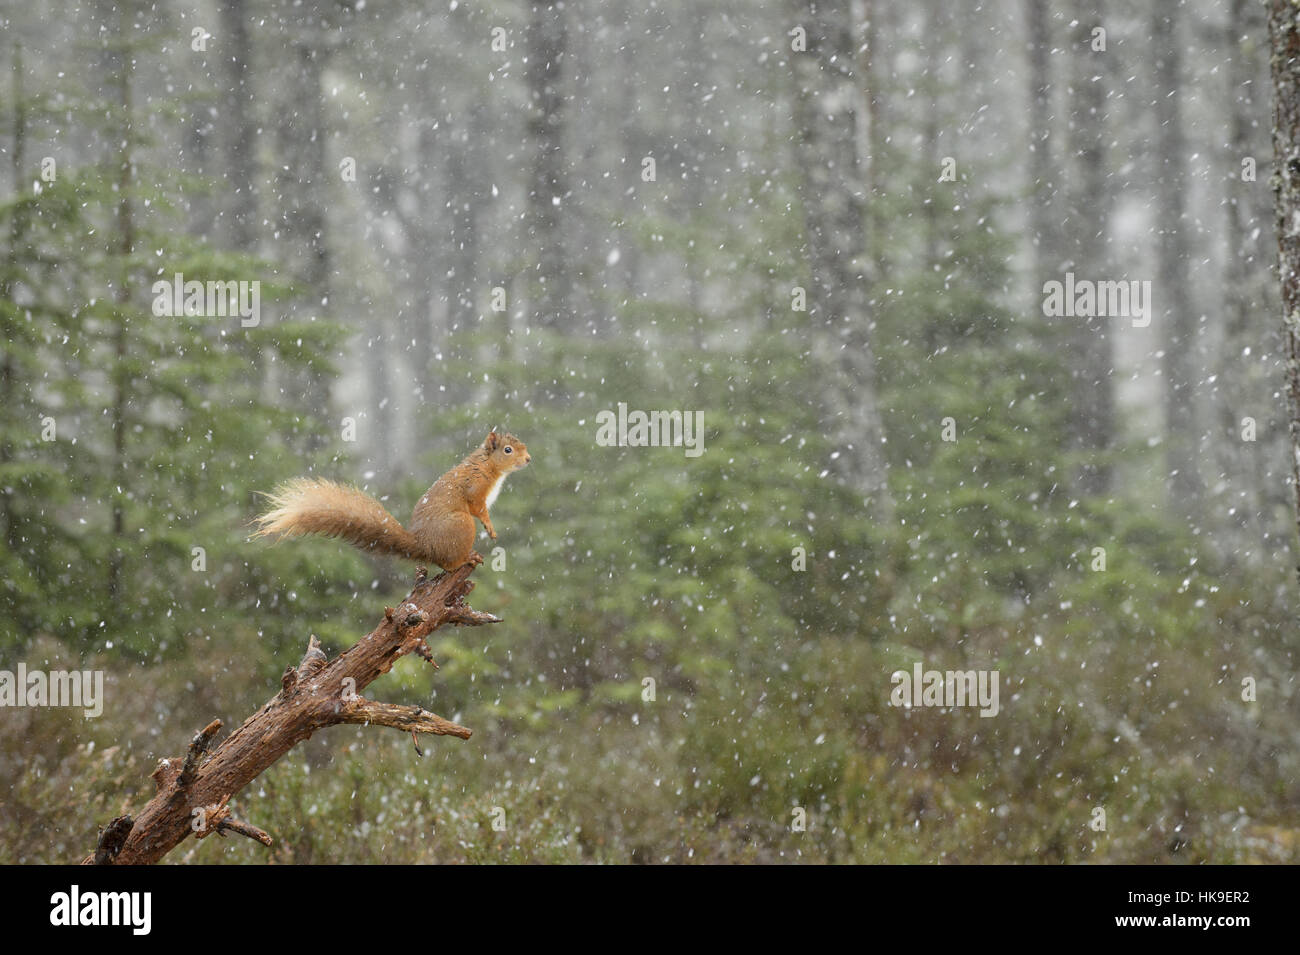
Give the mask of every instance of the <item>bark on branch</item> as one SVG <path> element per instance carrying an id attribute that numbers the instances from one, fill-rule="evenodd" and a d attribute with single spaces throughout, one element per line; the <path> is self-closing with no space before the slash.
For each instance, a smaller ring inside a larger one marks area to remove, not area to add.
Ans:
<path id="1" fill-rule="evenodd" d="M 324 727 L 345 723 L 384 726 L 412 733 L 470 738 L 471 730 L 415 706 L 378 702 L 360 697 L 361 691 L 405 654 L 414 653 L 433 663 L 426 636 L 445 624 L 474 625 L 499 622 L 499 618 L 471 610 L 463 601 L 473 587 L 469 565 L 429 580 L 421 569 L 414 589 L 397 608 L 387 608 L 380 626 L 332 660 L 327 660 L 314 635 L 299 666 L 286 669 L 277 694 L 209 753 L 222 721 L 215 720 L 193 737 L 184 758 L 163 759 L 153 774 L 156 793 L 136 817 L 120 816 L 102 830 L 97 848 L 82 864 L 153 864 L 187 838 L 235 832 L 270 846 L 272 837 L 254 825 L 234 818 L 227 805 L 231 798 L 296 745 Z"/>

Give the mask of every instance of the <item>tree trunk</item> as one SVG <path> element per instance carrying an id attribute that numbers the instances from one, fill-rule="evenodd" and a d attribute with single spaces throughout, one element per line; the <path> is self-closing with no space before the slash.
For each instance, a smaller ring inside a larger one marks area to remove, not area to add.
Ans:
<path id="1" fill-rule="evenodd" d="M 473 356 L 461 352 L 457 346 L 459 336 L 476 327 L 479 313 L 488 284 L 480 274 L 481 250 L 481 208 L 490 200 L 489 183 L 485 181 L 483 170 L 488 167 L 484 150 L 493 129 L 483 106 L 473 105 L 464 109 L 460 122 L 451 124 L 446 139 L 446 206 L 451 216 L 450 235 L 450 284 L 447 291 L 449 302 L 447 323 L 442 339 L 451 352 L 448 357 L 449 368 L 460 362 L 473 362 Z M 448 383 L 451 396 L 463 395 L 469 390 L 464 381 Z"/>
<path id="2" fill-rule="evenodd" d="M 226 64 L 224 106 L 226 115 L 223 125 L 230 198 L 226 211 L 229 216 L 228 239 L 234 249 L 246 252 L 254 251 L 257 235 L 256 165 L 254 155 L 255 124 L 252 113 L 253 93 L 249 68 L 252 41 L 249 33 L 244 0 L 222 0 L 220 10 L 222 29 L 228 40 L 220 45 Z"/>
<path id="3" fill-rule="evenodd" d="M 525 81 L 530 97 L 528 128 L 529 143 L 533 152 L 526 217 L 525 246 L 536 266 L 530 285 L 529 298 L 534 304 L 532 311 L 541 327 L 568 330 L 570 291 L 559 203 L 564 201 L 568 190 L 565 166 L 563 66 L 567 40 L 564 5 L 550 0 L 537 0 L 533 6 L 528 33 Z"/>
<path id="4" fill-rule="evenodd" d="M 1073 270 L 1078 278 L 1098 281 L 1110 278 L 1110 262 L 1108 254 L 1110 195 L 1107 180 L 1107 58 L 1111 52 L 1092 49 L 1094 28 L 1104 25 L 1103 0 L 1091 0 L 1079 13 L 1079 20 L 1071 34 L 1070 54 L 1072 64 L 1069 138 L 1072 166 L 1070 173 L 1068 233 L 1073 239 Z M 1072 436 L 1076 447 L 1087 456 L 1078 476 L 1081 493 L 1103 495 L 1110 490 L 1112 477 L 1110 463 L 1106 460 L 1114 441 L 1115 426 L 1113 334 L 1123 317 L 1073 317 L 1068 338 L 1073 360 Z"/>
<path id="5" fill-rule="evenodd" d="M 116 254 L 120 256 L 121 267 L 115 297 L 113 340 L 112 390 L 113 396 L 110 418 L 112 432 L 114 488 L 111 509 L 111 548 L 108 564 L 107 592 L 110 608 L 115 612 L 122 610 L 125 522 L 125 488 L 132 486 L 126 468 L 127 412 L 131 397 L 132 377 L 128 363 L 128 329 L 132 290 L 132 260 L 135 243 L 135 223 L 131 195 L 133 188 L 133 105 L 131 92 L 133 56 L 128 49 L 118 53 L 119 107 L 121 111 L 121 130 L 116 159 L 117 165 Z M 125 12 L 119 11 L 118 38 L 123 41 L 128 35 Z"/>
<path id="6" fill-rule="evenodd" d="M 883 449 L 883 428 L 878 405 L 875 358 L 872 342 L 865 237 L 865 179 L 859 163 L 857 125 L 867 118 L 859 115 L 857 31 L 846 0 L 838 4 L 819 3 L 812 11 L 803 3 L 795 3 L 795 21 L 807 30 L 807 51 L 793 51 L 796 127 L 803 132 L 795 158 L 804 175 L 798 192 L 804 216 L 806 253 L 813 287 L 809 291 L 809 313 L 816 333 L 812 360 L 828 370 L 818 385 L 824 427 L 840 453 L 831 466 L 841 480 L 875 501 L 881 517 L 887 520 L 892 509 L 888 494 Z"/>
<path id="7" fill-rule="evenodd" d="M 1203 487 L 1197 462 L 1199 442 L 1197 427 L 1198 324 L 1189 289 L 1187 226 L 1185 208 L 1187 187 L 1186 162 L 1187 148 L 1181 111 L 1182 81 L 1179 0 L 1155 0 L 1152 30 L 1155 47 L 1155 99 L 1157 183 L 1156 191 L 1157 229 L 1159 233 L 1157 279 L 1154 289 L 1158 304 L 1162 299 L 1166 307 L 1154 311 L 1163 318 L 1163 350 L 1162 372 L 1164 383 L 1166 463 L 1170 501 L 1186 515 L 1198 514 Z"/>
<path id="8" fill-rule="evenodd" d="M 1273 89 L 1273 131 L 1275 216 L 1279 251 L 1279 270 L 1287 360 L 1286 368 L 1293 489 L 1297 523 L 1300 527 L 1300 15 L 1293 4 L 1282 0 L 1271 0 L 1269 8 L 1269 27 Z M 1297 573 L 1300 580 L 1300 566 L 1298 562 Z"/>
<path id="9" fill-rule="evenodd" d="M 859 67 L 862 83 L 865 87 L 863 119 L 867 126 L 868 163 L 862 172 L 867 204 L 865 225 L 867 257 L 871 265 L 873 277 L 877 279 L 887 274 L 888 264 L 884 215 L 878 211 L 885 192 L 881 170 L 884 164 L 886 119 L 881 88 L 884 78 L 890 74 L 888 57 L 879 40 L 883 34 L 884 0 L 862 0 L 862 30 Z"/>
<path id="10" fill-rule="evenodd" d="M 14 43 L 12 65 L 13 123 L 11 161 L 14 197 L 21 198 L 28 188 L 24 182 L 26 123 L 26 104 L 22 81 L 23 61 L 21 45 Z M 16 289 L 22 245 L 25 239 L 27 218 L 20 208 L 15 208 L 10 227 L 6 274 L 0 285 L 0 300 L 13 301 Z M 6 415 L 18 416 L 19 412 L 14 394 L 16 373 L 12 343 L 0 355 L 0 408 L 4 408 Z M 19 533 L 13 510 L 13 493 L 0 494 L 0 519 L 3 523 L 3 537 L 11 552 L 16 553 L 19 546 Z M 0 467 L 5 469 L 12 458 L 12 448 L 6 436 L 0 438 Z M 17 330 L 1 326 L 7 343 L 17 338 Z"/>
<path id="11" fill-rule="evenodd" d="M 331 184 L 327 179 L 326 141 L 327 137 L 322 83 L 325 64 L 329 56 L 329 25 L 317 19 L 316 10 L 299 10 L 287 15 L 286 36 L 285 90 L 278 105 L 282 113 L 278 128 L 279 173 L 277 183 L 281 204 L 281 229 L 294 250 L 305 300 L 297 306 L 309 322 L 331 308 L 332 269 L 325 207 Z M 308 368 L 303 384 L 304 404 L 324 420 L 329 418 L 330 385 L 324 369 Z M 307 435 L 306 446 L 315 451 L 327 443 L 324 435 L 314 431 Z"/>
<path id="12" fill-rule="evenodd" d="M 1260 183 L 1241 180 L 1242 159 L 1261 156 L 1252 131 L 1258 103 L 1259 51 L 1264 35 L 1263 10 L 1254 0 L 1232 0 L 1227 36 L 1231 57 L 1228 67 L 1228 89 L 1223 108 L 1228 117 L 1229 135 L 1223 162 L 1226 171 L 1225 236 L 1226 254 L 1223 270 L 1223 305 L 1225 321 L 1217 366 L 1217 397 L 1220 432 L 1215 443 L 1219 451 L 1221 505 L 1227 532 L 1231 535 L 1222 549 L 1229 560 L 1242 553 L 1253 554 L 1255 562 L 1265 558 L 1259 546 L 1262 529 L 1258 522 L 1263 497 L 1256 470 L 1268 432 L 1267 420 L 1257 422 L 1260 442 L 1243 455 L 1242 418 L 1264 416 L 1266 393 L 1254 372 L 1257 362 L 1246 356 L 1261 353 L 1260 336 L 1265 330 L 1256 318 L 1257 277 L 1261 242 L 1251 228 L 1255 215 L 1252 199 Z"/>
<path id="13" fill-rule="evenodd" d="M 1049 59 L 1051 51 L 1051 36 L 1047 4 L 1042 0 L 1025 0 L 1029 53 L 1029 136 L 1028 197 L 1031 237 L 1034 248 L 1034 285 L 1033 303 L 1036 308 L 1041 301 L 1041 286 L 1059 266 L 1056 218 L 1054 214 L 1057 188 L 1051 146 L 1052 110 Z"/>

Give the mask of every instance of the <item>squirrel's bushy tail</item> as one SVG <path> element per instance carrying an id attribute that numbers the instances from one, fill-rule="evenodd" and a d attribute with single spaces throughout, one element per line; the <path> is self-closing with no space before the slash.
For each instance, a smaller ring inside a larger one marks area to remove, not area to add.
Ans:
<path id="1" fill-rule="evenodd" d="M 255 519 L 258 526 L 256 535 L 285 537 L 311 534 L 344 539 L 355 546 L 418 560 L 430 559 L 418 542 L 377 500 L 357 488 L 321 479 L 299 478 L 285 482 L 267 496 L 271 509 Z"/>

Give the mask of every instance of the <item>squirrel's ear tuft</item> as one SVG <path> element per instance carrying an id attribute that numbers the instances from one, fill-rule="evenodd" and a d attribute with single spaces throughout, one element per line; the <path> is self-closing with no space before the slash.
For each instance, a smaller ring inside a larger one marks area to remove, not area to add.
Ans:
<path id="1" fill-rule="evenodd" d="M 483 445 L 489 450 L 495 450 L 499 442 L 499 438 L 495 428 L 492 428 Z"/>

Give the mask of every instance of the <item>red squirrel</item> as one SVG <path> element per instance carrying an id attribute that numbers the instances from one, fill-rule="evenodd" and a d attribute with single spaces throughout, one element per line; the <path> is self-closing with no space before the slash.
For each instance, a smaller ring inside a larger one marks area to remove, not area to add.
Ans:
<path id="1" fill-rule="evenodd" d="M 296 478 L 281 485 L 268 498 L 272 508 L 257 518 L 257 536 L 289 537 L 311 534 L 340 538 L 361 549 L 377 551 L 433 563 L 449 571 L 468 563 L 477 566 L 484 558 L 473 550 L 476 517 L 493 540 L 497 539 L 488 510 L 495 501 L 507 475 L 527 465 L 532 460 L 525 445 L 511 434 L 499 435 L 494 428 L 482 444 L 456 466 L 441 476 L 417 502 L 409 528 L 404 528 L 376 499 L 354 487 L 316 478 Z"/>

